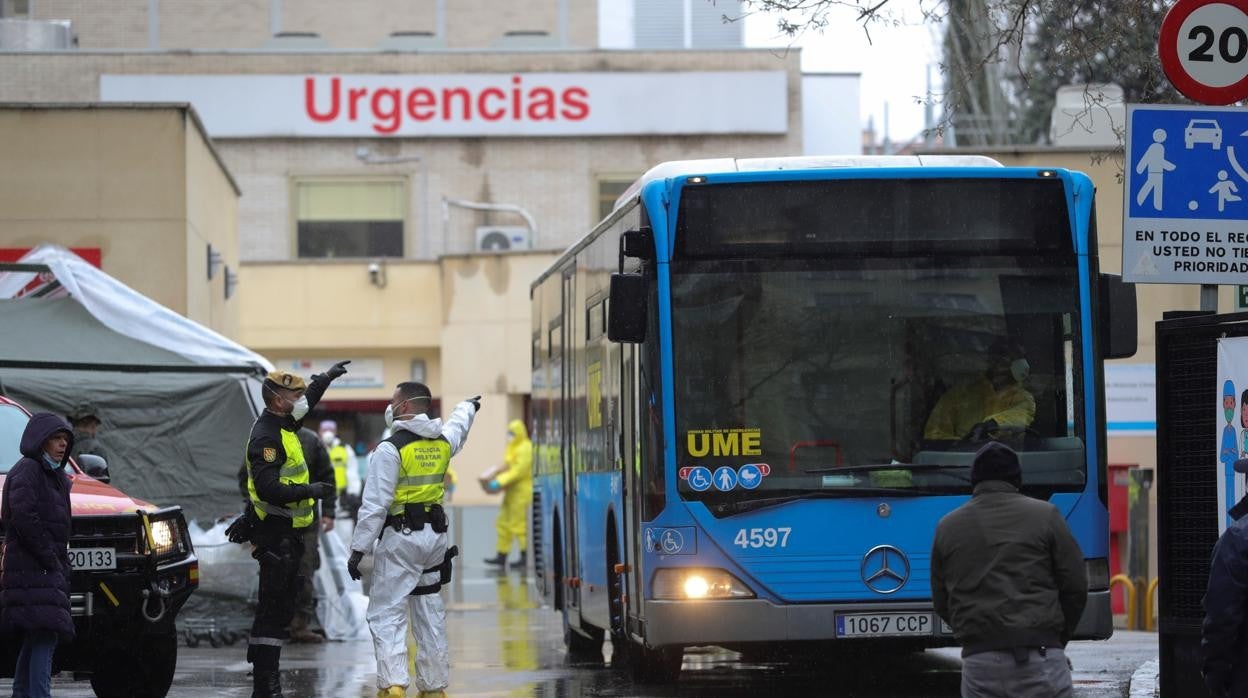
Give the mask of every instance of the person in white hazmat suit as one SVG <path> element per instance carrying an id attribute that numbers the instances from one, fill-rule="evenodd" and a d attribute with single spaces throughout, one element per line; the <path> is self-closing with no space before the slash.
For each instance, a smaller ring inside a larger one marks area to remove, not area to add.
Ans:
<path id="1" fill-rule="evenodd" d="M 457 404 L 446 422 L 426 416 L 432 396 L 425 385 L 413 381 L 398 384 L 386 411 L 386 422 L 393 434 L 380 443 L 372 455 L 347 566 L 352 579 L 360 579 L 359 562 L 376 541 L 371 591 L 366 615 L 376 652 L 378 696 L 405 696 L 409 681 L 406 639 L 410 609 L 411 632 L 417 648 L 415 682 L 421 697 L 443 696 L 449 681 L 449 652 L 446 635 L 444 606 L 438 591 L 449 580 L 451 560 L 458 551 L 448 548 L 447 517 L 443 510 L 444 478 L 451 457 L 462 448 L 480 405 L 479 396 Z"/>

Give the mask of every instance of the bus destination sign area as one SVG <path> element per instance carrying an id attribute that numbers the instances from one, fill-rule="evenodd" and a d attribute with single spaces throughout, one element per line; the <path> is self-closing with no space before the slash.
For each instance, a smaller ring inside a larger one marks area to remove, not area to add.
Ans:
<path id="1" fill-rule="evenodd" d="M 1248 109 L 1158 105 L 1129 105 L 1127 117 L 1124 200 L 1123 279 L 1135 283 L 1233 284 L 1243 282 L 1248 269 Z"/>

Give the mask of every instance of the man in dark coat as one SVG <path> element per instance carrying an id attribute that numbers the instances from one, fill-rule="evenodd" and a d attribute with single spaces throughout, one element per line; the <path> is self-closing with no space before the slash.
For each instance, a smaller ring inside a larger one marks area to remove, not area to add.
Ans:
<path id="1" fill-rule="evenodd" d="M 1060 511 L 1053 504 L 1020 494 L 1022 476 L 1018 455 L 1006 445 L 992 441 L 978 451 L 971 467 L 973 499 L 943 517 L 937 527 L 932 547 L 930 581 L 935 612 L 951 626 L 963 652 L 962 697 L 1017 696 L 1069 697 L 1073 695 L 1071 672 L 1063 650 L 1077 626 L 1087 599 L 1086 562 Z"/>
<path id="2" fill-rule="evenodd" d="M 71 426 L 56 414 L 40 413 L 32 416 L 25 429 L 20 443 L 21 459 L 8 471 L 3 487 L 0 520 L 4 524 L 5 542 L 0 570 L 0 614 L 4 627 L 21 631 L 24 643 L 15 670 L 14 695 L 50 696 L 52 657 L 58 641 L 69 642 L 75 633 L 70 611 L 69 595 L 71 568 L 67 551 L 71 524 L 70 483 L 64 471 L 73 442 Z"/>
<path id="3" fill-rule="evenodd" d="M 1206 594 L 1203 600 L 1205 615 L 1202 625 L 1201 641 L 1202 671 L 1206 686 L 1212 696 L 1248 696 L 1248 617 L 1248 516 L 1243 516 L 1243 508 L 1237 506 L 1240 515 L 1219 538 L 1212 552 L 1211 567 Z M 1248 459 L 1240 459 L 1233 464 L 1237 472 L 1248 472 Z M 1230 515 L 1235 516 L 1234 508 Z"/>

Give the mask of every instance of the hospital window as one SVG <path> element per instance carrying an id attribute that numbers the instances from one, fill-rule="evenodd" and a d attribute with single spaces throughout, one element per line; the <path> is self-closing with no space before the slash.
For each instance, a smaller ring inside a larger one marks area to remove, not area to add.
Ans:
<path id="1" fill-rule="evenodd" d="M 406 212 L 406 180 L 399 178 L 336 179 L 324 178 L 308 178 L 293 180 L 293 205 L 297 250 L 299 258 L 345 258 L 402 257 L 404 253 L 404 235 Z"/>
<path id="2" fill-rule="evenodd" d="M 29 17 L 30 13 L 30 0 L 0 0 L 0 18 Z"/>
<path id="3" fill-rule="evenodd" d="M 634 175 L 612 175 L 599 177 L 597 181 L 597 202 L 595 223 L 607 217 L 614 209 L 615 202 L 631 185 L 638 177 Z"/>

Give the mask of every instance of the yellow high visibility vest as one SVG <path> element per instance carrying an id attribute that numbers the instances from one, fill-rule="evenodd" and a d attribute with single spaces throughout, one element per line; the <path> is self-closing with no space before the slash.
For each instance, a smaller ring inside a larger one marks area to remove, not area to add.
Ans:
<path id="1" fill-rule="evenodd" d="M 404 430 L 386 440 L 399 450 L 400 466 L 394 500 L 389 510 L 392 515 L 402 514 L 406 504 L 441 504 L 444 494 L 444 479 L 450 463 L 451 446 L 444 438 L 425 439 Z"/>
<path id="2" fill-rule="evenodd" d="M 339 493 L 343 492 L 346 488 L 348 483 L 348 477 L 347 470 L 349 459 L 347 448 L 340 443 L 329 448 L 328 453 L 329 458 L 333 467 L 335 480 L 336 488 Z"/>
<path id="3" fill-rule="evenodd" d="M 251 472 L 251 464 L 248 458 L 247 467 L 248 477 L 247 486 L 250 499 L 258 517 L 264 521 L 269 515 L 292 519 L 292 528 L 299 529 L 308 527 L 313 523 L 315 499 L 310 498 L 296 501 L 283 506 L 262 501 L 257 494 Z M 283 484 L 310 484 L 309 470 L 303 456 L 302 446 L 295 432 L 281 429 L 283 447 L 287 458 L 280 468 L 279 479 Z"/>

